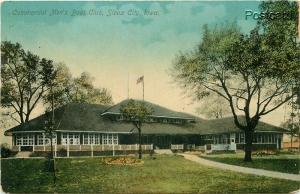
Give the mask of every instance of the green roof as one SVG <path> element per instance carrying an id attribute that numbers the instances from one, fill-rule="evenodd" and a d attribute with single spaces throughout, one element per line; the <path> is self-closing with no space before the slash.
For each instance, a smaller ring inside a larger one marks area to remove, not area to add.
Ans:
<path id="1" fill-rule="evenodd" d="M 233 117 L 224 117 L 226 118 L 215 119 L 209 120 L 205 123 L 206 127 L 204 130 L 206 134 L 224 133 L 229 132 L 233 132 L 242 131 L 236 127 Z M 256 131 L 267 132 L 277 132 L 284 133 L 288 132 L 284 129 L 270 124 L 264 123 L 266 122 L 259 121 L 259 122 L 256 128 Z M 238 116 L 238 118 L 239 122 L 244 123 L 245 123 L 245 117 L 243 116 Z"/>
<path id="2" fill-rule="evenodd" d="M 123 121 L 117 121 L 113 120 L 109 117 L 104 116 L 101 114 L 108 112 L 118 113 L 120 105 L 127 102 L 124 101 L 111 107 L 101 105 L 72 103 L 55 110 L 55 120 L 56 130 L 61 131 L 80 131 L 93 132 L 91 131 L 101 132 L 130 133 L 134 127 L 131 123 Z M 233 117 L 222 118 L 224 119 L 207 120 L 184 113 L 176 112 L 152 103 L 147 104 L 154 106 L 154 115 L 158 116 L 175 117 L 179 117 L 185 119 L 193 118 L 195 122 L 191 123 L 181 124 L 155 123 L 144 123 L 142 128 L 143 134 L 211 134 L 233 132 L 241 131 L 234 125 Z M 44 131 L 46 116 L 42 115 L 29 121 L 28 123 L 11 128 L 4 133 L 9 136 L 11 132 L 34 131 Z M 259 122 L 257 129 L 257 131 L 270 131 L 283 133 L 286 130 L 263 122 Z M 243 119 L 243 117 L 239 117 L 239 119 Z"/>
<path id="3" fill-rule="evenodd" d="M 177 112 L 166 108 L 156 104 L 146 101 L 131 99 L 127 99 L 115 105 L 110 107 L 106 110 L 105 110 L 103 114 L 120 114 L 120 108 L 124 105 L 125 105 L 131 100 L 133 100 L 140 103 L 146 103 L 144 104 L 148 107 L 151 107 L 153 111 L 152 116 L 161 117 L 177 118 L 186 119 L 195 119 L 195 116 L 185 113 L 181 112 Z"/>

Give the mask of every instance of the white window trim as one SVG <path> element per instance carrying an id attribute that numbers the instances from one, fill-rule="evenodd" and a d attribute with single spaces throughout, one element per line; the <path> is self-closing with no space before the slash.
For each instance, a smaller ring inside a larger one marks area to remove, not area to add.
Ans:
<path id="1" fill-rule="evenodd" d="M 39 144 L 39 143 L 40 138 L 39 137 L 41 134 L 37 134 L 37 144 L 35 145 L 42 145 L 40 146 L 45 145 L 50 145 L 50 138 L 46 138 L 46 137 L 45 133 L 42 133 L 42 137 L 43 144 Z M 53 132 L 54 138 L 52 138 L 52 144 L 55 145 L 57 144 L 57 135 L 58 134 L 54 133 Z M 45 142 L 47 141 L 48 143 Z"/>
<path id="2" fill-rule="evenodd" d="M 103 134 L 102 137 L 102 144 L 107 145 L 118 145 L 119 143 L 119 139 L 118 134 Z M 111 144 L 109 143 L 110 139 L 109 140 L 109 135 L 111 135 Z M 114 142 L 115 139 L 117 143 Z"/>
<path id="3" fill-rule="evenodd" d="M 16 138 L 15 142 L 16 146 L 31 146 L 35 145 L 35 135 L 33 134 L 23 134 L 21 135 L 17 135 Z M 24 144 L 24 139 L 25 135 L 27 139 L 28 137 L 27 141 L 28 143 L 26 144 Z M 17 143 L 19 138 L 20 141 L 21 139 L 21 144 Z M 31 141 L 32 139 L 32 144 L 29 144 L 29 141 Z"/>
<path id="4" fill-rule="evenodd" d="M 83 134 L 83 145 L 92 145 L 90 144 L 96 145 L 100 145 L 101 143 L 101 134 L 97 133 L 87 133 Z M 92 144 L 91 139 L 92 141 L 91 137 L 92 136 L 94 140 Z M 96 143 L 96 141 L 98 138 L 98 143 Z M 84 141 L 87 140 L 87 143 Z"/>
<path id="5" fill-rule="evenodd" d="M 66 133 L 62 133 L 61 136 L 61 144 L 63 145 L 80 145 L 80 133 L 70 133 L 72 134 Z M 70 140 L 71 138 L 73 143 L 71 144 L 70 144 Z M 62 137 L 65 135 L 67 135 L 67 138 Z M 75 138 L 76 135 L 78 135 L 78 138 Z"/>

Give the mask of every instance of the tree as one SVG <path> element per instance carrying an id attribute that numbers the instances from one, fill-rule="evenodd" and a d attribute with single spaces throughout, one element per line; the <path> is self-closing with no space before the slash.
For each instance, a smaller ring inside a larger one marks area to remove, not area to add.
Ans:
<path id="1" fill-rule="evenodd" d="M 1 101 L 2 107 L 7 108 L 13 108 L 14 112 L 10 116 L 19 123 L 23 123 L 28 122 L 31 114 L 37 104 L 41 99 L 43 95 L 47 90 L 45 86 L 48 75 L 47 68 L 53 66 L 52 61 L 45 58 L 41 59 L 36 55 L 30 52 L 25 52 L 19 43 L 15 44 L 7 41 L 3 41 L 1 45 Z M 13 117 L 17 113 L 17 118 Z"/>
<path id="2" fill-rule="evenodd" d="M 49 112 L 52 108 L 52 104 L 54 108 L 54 109 L 58 108 L 71 102 L 72 102 L 72 93 L 71 95 L 72 87 L 72 83 L 73 79 L 69 69 L 66 65 L 62 63 L 59 63 L 54 65 L 53 76 L 52 80 L 48 82 L 51 83 L 51 87 L 48 83 L 49 92 L 45 94 L 43 98 L 44 102 L 47 106 Z"/>
<path id="3" fill-rule="evenodd" d="M 210 95 L 205 102 L 203 102 L 201 106 L 196 109 L 196 111 L 198 114 L 202 114 L 209 118 L 214 118 L 218 119 L 219 118 L 224 118 L 222 117 L 228 115 L 231 113 L 229 108 L 228 103 L 225 99 L 217 95 Z"/>
<path id="4" fill-rule="evenodd" d="M 48 109 L 51 109 L 52 97 L 54 100 L 54 107 L 55 109 L 72 102 L 82 103 L 99 104 L 111 105 L 113 102 L 112 97 L 109 91 L 105 88 L 96 88 L 93 83 L 94 79 L 89 73 L 83 72 L 80 77 L 73 78 L 68 67 L 64 63 L 59 63 L 54 66 L 55 76 L 52 83 L 52 92 L 48 92 L 44 97 L 44 103 L 48 105 Z"/>
<path id="5" fill-rule="evenodd" d="M 273 45 L 269 43 L 264 35 L 259 33 L 259 28 L 255 28 L 249 35 L 242 35 L 234 24 L 210 29 L 205 25 L 202 41 L 196 50 L 185 54 L 180 54 L 175 61 L 172 74 L 176 81 L 185 88 L 191 91 L 200 99 L 204 98 L 211 93 L 215 93 L 224 98 L 228 103 L 233 116 L 235 125 L 240 129 L 245 132 L 245 154 L 244 161 L 252 161 L 251 157 L 253 136 L 256 127 L 261 117 L 275 110 L 296 95 L 295 88 L 299 87 L 300 75 L 300 67 L 298 63 L 299 55 L 299 44 L 292 44 L 286 40 L 281 42 L 285 48 L 294 47 L 286 52 L 282 51 L 276 54 L 271 50 Z M 238 113 L 244 114 L 243 121 L 237 117 Z"/>
<path id="6" fill-rule="evenodd" d="M 86 103 L 97 104 L 104 104 L 109 105 L 113 104 L 113 102 L 112 97 L 109 91 L 105 88 L 95 88 L 93 82 L 94 82 L 94 78 L 87 72 L 83 72 L 80 77 L 76 78 L 74 78 L 72 83 L 71 90 L 71 101 L 74 102 Z"/>
<path id="7" fill-rule="evenodd" d="M 300 123 L 299 119 L 299 115 L 298 114 L 298 118 L 296 114 L 292 113 L 291 112 L 290 117 L 283 125 L 283 127 L 284 127 L 289 130 L 289 133 L 291 138 L 290 145 L 292 151 L 293 147 L 293 139 L 294 137 L 298 137 L 299 135 Z"/>
<path id="8" fill-rule="evenodd" d="M 55 107 L 54 94 L 54 87 L 56 87 L 60 84 L 56 81 L 58 73 L 58 72 L 53 65 L 44 65 L 43 68 L 43 72 L 45 77 L 47 75 L 43 81 L 45 83 L 43 83 L 48 92 L 49 93 L 44 96 L 48 97 L 47 99 L 51 98 L 51 109 L 48 107 L 45 114 L 46 118 L 44 125 L 44 129 L 46 138 L 49 138 L 50 142 L 50 153 L 48 156 L 48 170 L 53 173 L 53 178 L 54 183 L 56 182 L 55 163 L 55 161 L 53 151 L 53 139 L 55 131 L 54 109 Z"/>
<path id="9" fill-rule="evenodd" d="M 140 102 L 132 100 L 131 100 L 126 104 L 121 106 L 120 111 L 123 116 L 123 119 L 126 121 L 130 122 L 137 128 L 138 132 L 139 154 L 139 159 L 143 158 L 142 157 L 142 153 L 141 144 L 142 144 L 141 139 L 142 129 L 142 125 L 153 112 L 152 108 L 147 106 L 144 102 Z"/>
<path id="10" fill-rule="evenodd" d="M 300 139 L 300 106 L 298 100 L 298 95 L 296 99 L 292 98 L 288 105 L 290 105 L 291 110 L 290 115 L 288 120 L 282 124 L 282 128 L 283 127 L 289 130 L 290 134 L 290 141 L 291 145 L 290 146 L 292 151 L 293 147 L 293 139 L 294 137 L 298 137 L 298 142 Z"/>

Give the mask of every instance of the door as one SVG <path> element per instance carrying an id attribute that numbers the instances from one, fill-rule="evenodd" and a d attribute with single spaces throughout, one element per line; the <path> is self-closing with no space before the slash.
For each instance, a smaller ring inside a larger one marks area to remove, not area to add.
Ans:
<path id="1" fill-rule="evenodd" d="M 155 142 L 155 148 L 158 149 L 170 149 L 170 137 L 166 135 L 159 135 L 155 137 L 156 141 Z"/>

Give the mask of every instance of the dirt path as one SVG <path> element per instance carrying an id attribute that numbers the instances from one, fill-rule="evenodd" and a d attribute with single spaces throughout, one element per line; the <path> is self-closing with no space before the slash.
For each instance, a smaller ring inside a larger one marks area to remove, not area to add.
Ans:
<path id="1" fill-rule="evenodd" d="M 212 161 L 198 157 L 199 156 L 188 154 L 177 154 L 184 156 L 184 158 L 198 163 L 204 165 L 217 168 L 239 172 L 243 173 L 256 175 L 261 176 L 267 176 L 267 177 L 283 179 L 295 181 L 300 181 L 300 175 L 285 173 L 278 172 L 260 169 L 251 168 L 238 166 L 234 165 L 226 164 L 218 162 Z"/>

